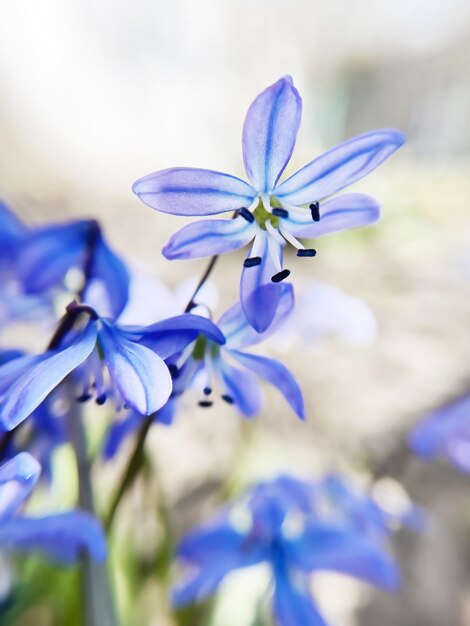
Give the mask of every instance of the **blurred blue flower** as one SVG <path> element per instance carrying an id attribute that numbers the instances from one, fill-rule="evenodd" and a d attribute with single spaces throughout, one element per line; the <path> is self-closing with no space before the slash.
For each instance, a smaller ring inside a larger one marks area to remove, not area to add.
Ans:
<path id="1" fill-rule="evenodd" d="M 394 563 L 385 551 L 365 535 L 347 525 L 322 521 L 310 511 L 304 498 L 306 484 L 284 476 L 283 479 L 259 484 L 240 502 L 222 512 L 212 523 L 190 532 L 179 544 L 177 552 L 179 558 L 188 569 L 188 575 L 175 590 L 173 597 L 175 605 L 182 606 L 202 599 L 214 593 L 226 575 L 235 570 L 262 563 L 268 564 L 271 570 L 273 591 L 273 612 L 279 626 L 324 626 L 325 622 L 318 610 L 310 592 L 310 574 L 325 570 L 346 574 L 390 590 L 396 590 L 400 577 Z"/>
<path id="2" fill-rule="evenodd" d="M 30 455 L 24 452 L 19 454 L 0 467 L 0 550 L 19 552 L 37 551 L 48 557 L 64 563 L 71 563 L 77 560 L 86 550 L 94 560 L 101 561 L 106 558 L 106 541 L 101 527 L 95 518 L 83 511 L 70 511 L 54 515 L 39 517 L 24 517 L 18 512 L 37 482 L 40 472 L 40 464 Z"/>
<path id="3" fill-rule="evenodd" d="M 305 248 L 298 239 L 310 239 L 331 232 L 369 224 L 379 217 L 379 207 L 375 200 L 363 194 L 347 194 L 318 204 L 325 198 L 364 177 L 404 143 L 403 134 L 391 129 L 382 129 L 358 136 L 334 148 L 306 165 L 283 182 L 279 180 L 292 154 L 301 118 L 302 101 L 290 77 L 285 76 L 262 92 L 249 107 L 243 130 L 243 154 L 248 183 L 234 176 L 216 171 L 193 168 L 172 168 L 153 173 L 137 181 L 132 189 L 144 203 L 162 212 L 186 216 L 198 216 L 235 212 L 233 220 L 210 220 L 188 225 L 173 236 L 163 252 L 168 259 L 189 259 L 224 253 L 243 247 L 254 240 L 242 273 L 240 299 L 249 322 L 260 332 L 266 330 L 273 319 L 280 295 L 277 285 L 289 275 L 289 270 L 283 269 L 282 250 L 286 243 L 293 245 L 299 257 L 315 257 L 315 250 Z"/>
<path id="4" fill-rule="evenodd" d="M 434 411 L 411 430 L 409 437 L 409 444 L 413 451 L 424 460 L 436 460 L 440 458 L 446 458 L 459 470 L 466 473 L 470 473 L 470 395 L 466 395 Z"/>
<path id="5" fill-rule="evenodd" d="M 129 289 L 129 275 L 125 264 L 108 245 L 96 220 L 80 220 L 29 229 L 23 237 L 17 259 L 18 272 L 24 291 L 28 294 L 44 294 L 60 290 L 67 289 L 72 292 L 80 291 L 81 299 L 90 302 L 90 291 L 101 288 L 106 306 L 100 306 L 99 310 L 114 318 L 118 317 L 127 304 Z M 77 272 L 75 279 L 71 275 L 71 269 Z"/>
<path id="6" fill-rule="evenodd" d="M 99 317 L 89 306 L 72 303 L 62 323 L 71 327 L 56 347 L 36 356 L 27 355 L 11 360 L 0 367 L 0 424 L 6 430 L 11 430 L 29 416 L 54 389 L 73 371 L 76 385 L 83 389 L 78 401 L 87 401 L 94 395 L 98 404 L 103 404 L 110 395 L 113 399 L 118 409 L 125 405 L 144 415 L 153 414 L 167 402 L 172 389 L 171 375 L 164 360 L 183 349 L 200 335 L 206 333 L 214 343 L 223 343 L 225 339 L 217 327 L 207 319 L 196 315 L 186 314 L 167 319 L 150 326 L 120 326 L 111 320 Z M 84 317 L 87 321 L 77 329 L 73 328 L 73 323 L 81 322 Z M 108 379 L 103 376 L 103 369 L 107 371 Z"/>
<path id="7" fill-rule="evenodd" d="M 214 340 L 213 334 L 202 333 L 182 351 L 176 352 L 167 360 L 173 379 L 173 389 L 169 402 L 155 414 L 155 421 L 164 424 L 171 424 L 181 397 L 191 388 L 196 389 L 202 396 L 198 406 L 210 408 L 213 404 L 214 391 L 218 389 L 222 400 L 235 406 L 245 417 L 253 417 L 261 411 L 263 401 L 261 387 L 257 378 L 263 379 L 279 390 L 293 410 L 302 419 L 306 418 L 302 393 L 294 377 L 284 365 L 274 359 L 246 352 L 245 348 L 260 343 L 282 326 L 294 308 L 294 297 L 292 285 L 282 284 L 280 302 L 272 325 L 263 333 L 256 332 L 248 322 L 239 302 L 225 312 L 216 325 L 221 335 L 225 337 L 227 343 L 221 343 L 218 337 Z M 121 420 L 113 422 L 108 429 L 103 451 L 105 458 L 111 458 L 115 455 L 123 440 L 142 425 L 142 414 L 132 411 Z M 158 345 L 154 343 L 150 332 L 143 341 L 150 347 L 158 350 Z"/>

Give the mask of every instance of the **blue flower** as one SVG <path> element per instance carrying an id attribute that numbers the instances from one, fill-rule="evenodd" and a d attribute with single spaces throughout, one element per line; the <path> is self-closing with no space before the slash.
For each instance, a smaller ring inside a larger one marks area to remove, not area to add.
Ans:
<path id="1" fill-rule="evenodd" d="M 235 304 L 221 317 L 216 326 L 227 342 L 223 343 L 214 334 L 202 333 L 184 350 L 177 352 L 167 360 L 173 379 L 173 390 L 169 401 L 155 415 L 155 421 L 164 424 L 171 424 L 180 399 L 190 388 L 196 388 L 203 398 L 199 402 L 200 407 L 211 407 L 216 389 L 223 401 L 234 405 L 245 417 L 253 417 L 262 410 L 262 395 L 258 377 L 264 379 L 279 390 L 293 410 L 302 419 L 306 418 L 302 393 L 294 377 L 284 365 L 273 359 L 248 353 L 244 349 L 260 342 L 278 330 L 292 311 L 294 304 L 292 285 L 282 284 L 280 302 L 270 329 L 261 334 L 253 330 L 247 321 L 240 303 Z M 142 425 L 142 415 L 132 411 L 121 420 L 113 422 L 108 429 L 103 451 L 104 457 L 108 459 L 114 457 L 123 440 Z M 159 350 L 150 330 L 141 340 L 146 346 Z"/>
<path id="2" fill-rule="evenodd" d="M 301 391 L 295 379 L 287 368 L 279 362 L 270 358 L 245 352 L 246 348 L 260 342 L 279 328 L 293 309 L 294 299 L 292 285 L 280 285 L 280 302 L 269 330 L 262 333 L 255 331 L 246 319 L 240 301 L 227 310 L 216 324 L 227 340 L 223 346 L 216 344 L 209 338 L 201 336 L 188 355 L 184 354 L 174 364 L 178 373 L 174 381 L 174 395 L 182 394 L 192 382 L 198 384 L 205 398 L 198 403 L 202 406 L 211 406 L 213 390 L 219 388 L 222 399 L 230 404 L 234 404 L 243 415 L 251 417 L 259 413 L 262 406 L 261 388 L 258 382 L 258 377 L 263 379 L 275 387 L 285 398 L 292 409 L 302 420 L 305 416 L 304 404 Z"/>
<path id="3" fill-rule="evenodd" d="M 37 482 L 40 472 L 40 464 L 30 455 L 24 452 L 19 454 L 0 467 L 0 550 L 19 552 L 37 551 L 50 558 L 65 563 L 72 563 L 80 557 L 85 549 L 94 560 L 101 561 L 106 558 L 106 544 L 103 532 L 97 520 L 87 513 L 79 511 L 70 511 L 54 515 L 39 517 L 25 517 L 19 514 L 20 509 Z"/>
<path id="4" fill-rule="evenodd" d="M 260 332 L 265 331 L 273 319 L 280 295 L 278 283 L 289 275 L 289 270 L 283 269 L 282 250 L 286 243 L 292 244 L 300 257 L 313 257 L 316 250 L 305 248 L 298 239 L 311 239 L 331 232 L 369 224 L 378 218 L 379 208 L 375 200 L 363 194 L 348 194 L 320 203 L 323 199 L 355 182 L 373 170 L 405 142 L 403 134 L 391 129 L 382 129 L 360 135 L 336 147 L 310 162 L 283 182 L 279 180 L 293 152 L 301 117 L 302 101 L 290 77 L 285 76 L 262 92 L 249 107 L 243 130 L 243 154 L 248 183 L 234 176 L 216 171 L 182 167 L 163 170 L 141 178 L 133 186 L 134 191 L 143 202 L 162 212 L 185 216 L 199 216 L 235 212 L 232 220 L 209 220 L 188 225 L 173 236 L 163 252 L 168 259 L 189 259 L 224 253 L 243 247 L 253 240 L 249 256 L 245 261 L 241 281 L 241 302 L 249 322 Z"/>
<path id="5" fill-rule="evenodd" d="M 226 575 L 234 570 L 262 563 L 267 564 L 271 569 L 273 592 L 273 612 L 279 626 L 325 626 L 325 622 L 318 610 L 309 590 L 310 574 L 325 570 L 350 575 L 390 590 L 397 589 L 399 576 L 395 565 L 386 552 L 360 533 L 350 527 L 321 521 L 305 508 L 303 494 L 305 485 L 293 479 L 261 483 L 250 492 L 247 498 L 222 512 L 213 522 L 191 532 L 180 542 L 177 553 L 182 563 L 188 567 L 189 574 L 174 591 L 174 604 L 181 606 L 200 600 L 214 593 Z"/>
<path id="6" fill-rule="evenodd" d="M 56 347 L 36 356 L 27 355 L 10 361 L 0 367 L 0 423 L 5 430 L 11 430 L 29 416 L 54 389 L 73 371 L 76 386 L 81 387 L 80 401 L 86 401 L 94 395 L 98 404 L 103 404 L 110 395 L 119 409 L 125 405 L 143 415 L 153 414 L 167 402 L 172 389 L 171 375 L 164 360 L 183 349 L 202 333 L 206 333 L 213 341 L 223 343 L 225 339 L 218 329 L 208 320 L 199 316 L 187 314 L 174 317 L 146 327 L 120 326 L 109 319 L 99 317 L 89 306 L 73 303 L 61 323 L 70 329 Z M 84 317 L 87 321 L 77 329 L 73 325 L 82 322 Z M 145 340 L 151 340 L 152 348 L 145 346 Z"/>
<path id="7" fill-rule="evenodd" d="M 470 473 L 470 396 L 466 395 L 434 411 L 416 426 L 412 430 L 409 436 L 409 443 L 413 451 L 424 460 L 436 460 L 440 458 L 446 458 L 459 470 L 466 473 Z"/>
<path id="8" fill-rule="evenodd" d="M 117 318 L 127 304 L 129 291 L 129 275 L 125 264 L 108 245 L 96 220 L 81 220 L 29 229 L 23 238 L 17 260 L 19 277 L 26 294 L 42 294 L 67 287 L 67 282 L 70 278 L 70 270 L 76 270 L 79 275 L 74 281 L 83 300 L 90 301 L 90 291 L 99 287 L 104 292 L 107 302 L 107 312 L 112 318 Z"/>

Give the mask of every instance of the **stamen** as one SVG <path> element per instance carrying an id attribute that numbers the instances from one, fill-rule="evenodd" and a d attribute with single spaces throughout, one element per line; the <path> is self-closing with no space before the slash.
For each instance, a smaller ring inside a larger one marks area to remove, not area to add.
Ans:
<path id="1" fill-rule="evenodd" d="M 289 214 L 287 210 L 282 208 L 273 208 L 272 210 L 272 214 L 275 216 L 283 218 L 288 218 L 289 216 Z"/>
<path id="2" fill-rule="evenodd" d="M 282 281 L 287 278 L 290 274 L 290 270 L 286 269 L 284 269 L 271 277 L 271 281 L 274 283 L 278 283 Z"/>
<path id="3" fill-rule="evenodd" d="M 208 408 L 212 406 L 213 404 L 213 402 L 209 400 L 202 400 L 198 402 L 198 405 L 203 408 Z"/>
<path id="4" fill-rule="evenodd" d="M 260 256 L 256 256 L 254 257 L 250 257 L 245 259 L 243 264 L 245 268 L 247 268 L 260 265 L 262 260 Z"/>
<path id="5" fill-rule="evenodd" d="M 87 393 L 83 393 L 83 394 L 76 398 L 76 401 L 80 403 L 83 403 L 87 401 L 91 398 L 91 394 Z"/>
<path id="6" fill-rule="evenodd" d="M 211 395 L 212 391 L 212 388 L 208 387 L 204 387 L 203 391 L 204 395 L 208 396 Z"/>
<path id="7" fill-rule="evenodd" d="M 226 403 L 230 404 L 234 404 L 235 401 L 234 400 L 231 396 L 227 394 L 223 394 L 221 397 Z"/>
<path id="8" fill-rule="evenodd" d="M 311 212 L 312 220 L 316 222 L 320 221 L 320 213 L 319 211 L 320 207 L 319 202 L 314 202 L 309 205 L 310 210 Z"/>
<path id="9" fill-rule="evenodd" d="M 294 247 L 298 250 L 300 250 L 304 248 L 303 244 L 300 243 L 285 226 L 281 223 L 279 226 L 279 229 L 283 237 Z"/>
<path id="10" fill-rule="evenodd" d="M 168 367 L 171 377 L 174 379 L 178 377 L 180 373 L 180 371 L 176 365 L 177 364 L 170 363 L 172 364 L 168 364 Z"/>
<path id="11" fill-rule="evenodd" d="M 283 238 L 277 229 L 276 230 L 268 219 L 265 223 L 266 230 L 270 236 L 271 235 L 276 241 L 282 245 L 284 245 L 284 240 Z"/>
<path id="12" fill-rule="evenodd" d="M 101 406 L 102 405 L 106 403 L 107 397 L 106 393 L 102 393 L 97 397 L 95 401 L 97 405 Z"/>
<path id="13" fill-rule="evenodd" d="M 255 220 L 255 218 L 253 215 L 246 207 L 243 207 L 238 210 L 240 216 L 241 216 L 247 221 L 252 224 Z"/>
<path id="14" fill-rule="evenodd" d="M 317 253 L 315 249 L 299 249 L 297 252 L 297 256 L 300 257 L 312 257 L 316 256 Z"/>

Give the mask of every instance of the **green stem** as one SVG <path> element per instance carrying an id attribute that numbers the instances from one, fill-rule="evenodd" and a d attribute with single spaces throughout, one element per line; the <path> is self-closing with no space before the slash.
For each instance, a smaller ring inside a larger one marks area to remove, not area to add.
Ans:
<path id="1" fill-rule="evenodd" d="M 106 563 L 95 563 L 87 552 L 81 557 L 82 577 L 82 590 L 84 598 L 85 626 L 117 626 L 117 619 L 109 581 Z M 95 511 L 90 472 L 90 463 L 88 458 L 86 436 L 81 409 L 82 405 L 72 400 L 69 415 L 69 429 L 71 442 L 75 453 L 77 466 L 79 496 L 78 501 L 81 509 L 95 516 Z M 70 393 L 71 398 L 75 398 L 73 382 L 69 381 Z"/>
<path id="2" fill-rule="evenodd" d="M 144 422 L 138 434 L 133 451 L 131 455 L 119 486 L 113 497 L 105 522 L 105 528 L 107 532 L 111 529 L 117 510 L 123 497 L 127 490 L 133 483 L 144 463 L 144 450 L 146 438 L 154 419 L 154 414 L 146 417 Z"/>

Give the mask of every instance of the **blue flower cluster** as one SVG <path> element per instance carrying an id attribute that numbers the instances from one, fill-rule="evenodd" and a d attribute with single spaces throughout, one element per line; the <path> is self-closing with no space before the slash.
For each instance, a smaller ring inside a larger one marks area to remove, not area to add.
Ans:
<path id="1" fill-rule="evenodd" d="M 272 481 L 258 484 L 231 506 L 225 509 L 210 523 L 189 533 L 179 544 L 178 555 L 182 564 L 188 572 L 183 581 L 174 591 L 174 603 L 179 606 L 203 599 L 215 591 L 227 574 L 234 570 L 264 563 L 270 567 L 273 611 L 279 626 L 324 626 L 325 622 L 311 596 L 310 576 L 321 571 L 333 571 L 363 580 L 388 590 L 398 589 L 399 573 L 386 548 L 386 540 L 397 523 L 405 523 L 416 516 L 412 510 L 406 510 L 398 518 L 381 508 L 372 497 L 353 488 L 340 475 L 331 475 L 315 484 L 283 475 Z"/>
<path id="2" fill-rule="evenodd" d="M 74 406 L 107 405 L 114 416 L 104 442 L 102 454 L 111 460 L 126 437 L 139 429 L 141 444 L 152 422 L 171 424 L 192 389 L 200 407 L 209 408 L 222 399 L 247 419 L 258 415 L 263 407 L 261 380 L 275 388 L 298 419 L 305 420 L 306 412 L 301 389 L 290 371 L 281 362 L 249 351 L 282 328 L 295 306 L 293 286 L 285 281 L 291 272 L 283 264 L 283 249 L 290 243 L 299 258 L 313 258 L 317 254 L 309 241 L 330 232 L 372 224 L 380 215 L 376 200 L 359 192 L 330 197 L 368 174 L 404 143 L 403 134 L 388 128 L 359 135 L 316 158 L 285 180 L 280 180 L 293 152 L 301 117 L 302 100 L 290 77 L 283 77 L 260 94 L 249 107 L 243 129 L 243 156 L 248 182 L 218 171 L 179 167 L 156 172 L 138 180 L 132 189 L 142 201 L 161 212 L 184 216 L 231 215 L 193 223 L 174 234 L 162 252 L 168 260 L 213 256 L 207 272 L 184 312 L 146 325 L 127 325 L 120 320 L 129 300 L 130 275 L 124 262 L 108 244 L 95 218 L 37 227 L 25 224 L 5 205 L 0 203 L 0 329 L 17 320 L 46 319 L 56 327 L 44 350 L 36 355 L 17 350 L 0 351 L 0 460 L 6 462 L 0 469 L 0 549 L 27 550 L 34 548 L 46 555 L 69 563 L 85 551 L 98 560 L 105 559 L 105 540 L 98 521 L 88 513 L 79 511 L 38 518 L 18 516 L 18 508 L 39 478 L 39 461 L 46 476 L 52 472 L 51 453 L 72 437 L 69 426 Z M 386 512 L 369 496 L 353 490 L 345 479 L 333 474 L 313 484 L 285 476 L 256 486 L 242 499 L 225 509 L 213 523 L 189 534 L 180 544 L 178 554 L 192 572 L 174 592 L 175 604 L 186 604 L 212 594 L 229 571 L 266 562 L 272 571 L 274 615 L 281 626 L 321 625 L 325 623 L 309 592 L 309 575 L 323 569 L 352 575 L 390 590 L 397 588 L 398 571 L 386 548 L 386 540 L 398 521 L 405 524 L 412 518 L 411 512 L 398 520 Z M 212 268 L 217 255 L 251 245 L 242 267 L 239 300 L 218 318 L 196 314 L 195 299 Z M 140 457 L 134 457 L 118 498 L 134 476 Z M 60 319 L 54 319 L 59 298 L 70 301 Z M 456 430 L 448 428 L 449 438 L 457 437 Z"/>

